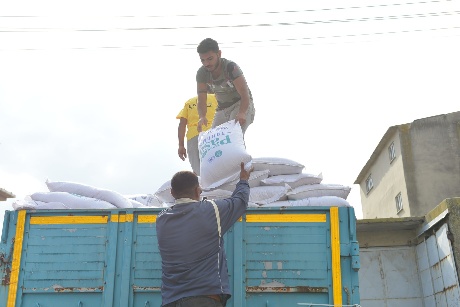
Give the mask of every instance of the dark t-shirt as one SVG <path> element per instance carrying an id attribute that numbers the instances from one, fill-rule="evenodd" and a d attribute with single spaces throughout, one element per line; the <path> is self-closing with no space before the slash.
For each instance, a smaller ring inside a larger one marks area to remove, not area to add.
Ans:
<path id="1" fill-rule="evenodd" d="M 216 98 L 218 102 L 218 110 L 226 108 L 232 105 L 240 100 L 241 98 L 239 94 L 233 84 L 233 81 L 238 77 L 243 75 L 242 71 L 237 64 L 231 61 L 224 58 L 220 58 L 223 69 L 221 75 L 217 78 L 213 80 L 211 72 L 207 71 L 204 66 L 200 67 L 197 72 L 196 79 L 197 83 L 205 83 L 212 89 L 215 94 Z M 252 95 L 250 90 L 248 88 L 250 97 L 252 101 Z"/>

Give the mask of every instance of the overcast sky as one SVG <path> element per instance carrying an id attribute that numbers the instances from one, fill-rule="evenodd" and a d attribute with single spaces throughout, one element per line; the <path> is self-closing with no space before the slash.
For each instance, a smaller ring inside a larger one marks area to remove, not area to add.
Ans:
<path id="1" fill-rule="evenodd" d="M 291 159 L 304 164 L 306 173 L 323 173 L 323 183 L 348 184 L 352 189 L 347 201 L 355 208 L 357 217 L 362 218 L 359 187 L 353 183 L 389 126 L 407 123 L 420 118 L 459 111 L 460 1 L 283 1 L 252 1 L 233 1 L 222 7 L 217 3 L 188 1 L 146 2 L 129 2 L 129 7 L 116 2 L 79 1 L 74 3 L 56 1 L 24 2 L 3 1 L 0 5 L 0 187 L 15 194 L 19 200 L 35 192 L 47 191 L 45 181 L 74 181 L 127 194 L 153 193 L 177 171 L 191 167 L 177 157 L 177 114 L 186 100 L 196 95 L 195 73 L 201 64 L 195 47 L 203 38 L 212 37 L 219 42 L 223 57 L 235 61 L 243 71 L 254 97 L 256 116 L 245 137 L 248 152 L 254 157 L 279 157 Z M 12 200 L 0 203 L 1 209 L 12 210 Z"/>

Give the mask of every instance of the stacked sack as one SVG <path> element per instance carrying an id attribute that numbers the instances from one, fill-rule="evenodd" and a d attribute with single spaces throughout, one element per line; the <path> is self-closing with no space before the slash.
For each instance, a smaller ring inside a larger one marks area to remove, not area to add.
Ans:
<path id="1" fill-rule="evenodd" d="M 273 157 L 254 158 L 252 162 L 255 171 L 269 171 L 268 177 L 260 181 L 260 186 L 251 190 L 250 200 L 258 205 L 275 207 L 276 206 L 282 207 L 293 206 L 350 206 L 346 199 L 351 191 L 350 187 L 339 184 L 328 184 L 322 183 L 323 178 L 322 174 L 316 175 L 304 172 L 304 165 L 290 159 Z M 263 191 L 269 191 L 277 189 L 281 197 L 274 201 L 268 201 L 259 195 L 259 189 L 266 189 Z M 279 187 L 283 187 L 282 191 Z"/>
<path id="2" fill-rule="evenodd" d="M 352 188 L 338 184 L 322 184 L 322 175 L 315 175 L 303 172 L 306 166 L 290 159 L 273 157 L 253 158 L 247 153 L 242 131 L 238 122 L 231 121 L 199 134 L 199 146 L 201 162 L 199 182 L 203 190 L 201 196 L 213 199 L 229 198 L 239 180 L 240 162 L 244 162 L 246 167 L 254 166 L 254 170 L 250 175 L 248 182 L 251 188 L 249 201 L 251 207 L 267 206 L 350 206 L 346 199 Z M 171 194 L 171 183 L 169 179 L 154 193 L 167 207 L 175 202 Z"/>
<path id="3" fill-rule="evenodd" d="M 157 207 L 163 207 L 163 203 L 153 194 L 124 196 L 118 192 L 74 182 L 56 181 L 57 182 L 45 181 L 50 192 L 37 192 L 28 196 L 23 200 L 16 200 L 12 205 L 15 210 L 28 209 L 38 210 L 45 209 L 105 209 L 128 208 Z"/>
<path id="4" fill-rule="evenodd" d="M 251 188 L 249 202 L 251 207 L 278 207 L 301 206 L 351 206 L 346 200 L 351 190 L 350 187 L 339 184 L 328 184 L 322 183 L 323 178 L 322 174 L 316 175 L 304 172 L 305 165 L 289 159 L 274 157 L 253 158 L 251 163 L 254 167 L 254 171 L 250 175 L 248 182 Z M 210 188 L 204 188 L 201 196 L 210 199 L 220 199 L 230 197 L 235 188 L 239 179 L 235 179 Z M 171 194 L 171 189 L 170 180 L 168 180 L 156 191 L 155 196 L 167 206 L 169 206 L 174 203 L 174 199 Z M 200 185 L 202 181 L 199 176 Z"/>
<path id="5" fill-rule="evenodd" d="M 233 120 L 199 134 L 198 144 L 200 153 L 200 173 L 199 180 L 203 191 L 201 196 L 211 199 L 229 198 L 239 182 L 240 163 L 244 161 L 246 170 L 253 165 L 254 169 L 248 181 L 251 188 L 249 202 L 251 207 L 325 206 L 350 206 L 346 199 L 350 191 L 350 187 L 337 184 L 322 184 L 322 175 L 315 175 L 304 172 L 305 165 L 289 159 L 273 157 L 252 158 L 246 150 L 244 139 L 240 124 Z M 50 192 L 38 192 L 27 197 L 22 201 L 13 202 L 13 209 L 103 209 L 126 208 L 157 208 L 168 207 L 173 204 L 175 200 L 171 194 L 171 180 L 167 179 L 153 194 L 122 195 L 117 192 L 72 182 L 45 182 Z"/>

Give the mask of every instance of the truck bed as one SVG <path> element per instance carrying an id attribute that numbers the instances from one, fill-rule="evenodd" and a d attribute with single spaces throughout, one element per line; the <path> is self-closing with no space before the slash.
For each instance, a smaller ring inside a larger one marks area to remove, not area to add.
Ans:
<path id="1" fill-rule="evenodd" d="M 161 306 L 161 259 L 157 245 L 155 223 L 159 208 L 96 210 L 78 210 L 6 211 L 0 247 L 0 267 L 2 283 L 0 290 L 0 306 L 14 307 L 33 306 L 47 307 L 66 306 L 81 306 L 134 307 Z M 356 220 L 353 207 L 311 207 L 265 208 L 248 208 L 246 214 L 230 230 L 224 237 L 233 296 L 227 303 L 227 307 L 297 306 L 305 304 L 312 306 L 359 304 L 359 246 L 356 240 Z"/>

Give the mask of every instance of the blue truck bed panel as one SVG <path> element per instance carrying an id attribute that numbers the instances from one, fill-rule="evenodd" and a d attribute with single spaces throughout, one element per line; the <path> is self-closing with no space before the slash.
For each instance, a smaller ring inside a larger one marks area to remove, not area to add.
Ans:
<path id="1" fill-rule="evenodd" d="M 37 306 L 43 307 L 66 306 L 83 306 L 132 307 L 161 306 L 161 258 L 157 247 L 155 221 L 160 209 L 149 209 L 6 211 L 0 248 L 0 267 L 2 282 L 0 289 L 0 306 L 14 307 Z M 316 207 L 264 208 L 248 208 L 246 214 L 224 236 L 233 295 L 226 306 L 237 307 L 298 306 L 300 302 L 315 305 L 359 305 L 358 271 L 359 267 L 359 251 L 356 233 L 354 209 L 349 207 Z"/>

